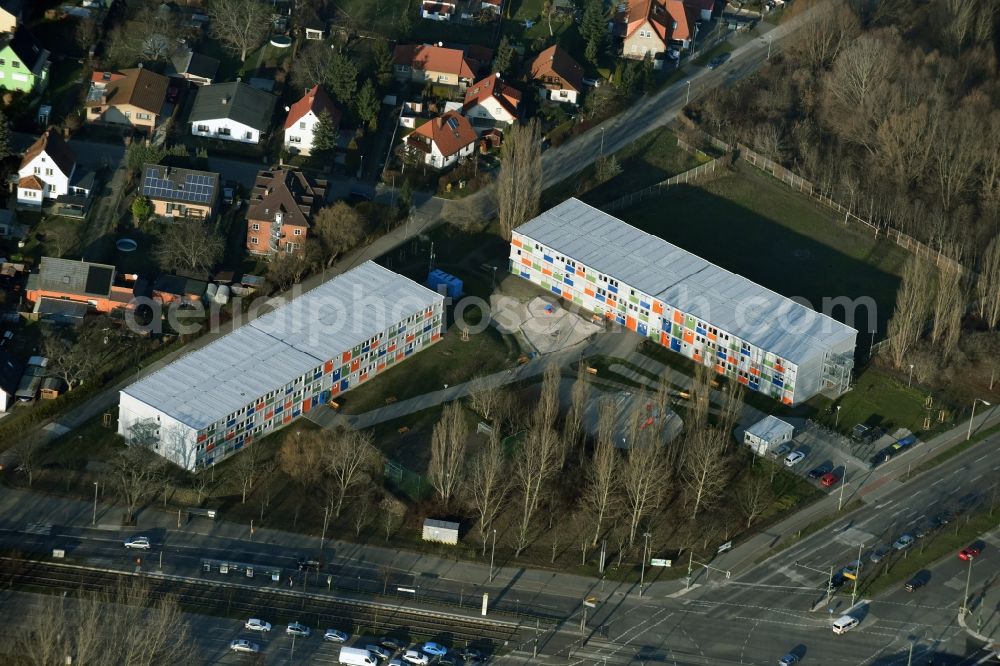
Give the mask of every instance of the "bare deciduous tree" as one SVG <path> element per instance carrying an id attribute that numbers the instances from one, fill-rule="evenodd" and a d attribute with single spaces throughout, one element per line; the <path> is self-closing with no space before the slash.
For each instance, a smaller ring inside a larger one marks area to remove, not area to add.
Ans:
<path id="1" fill-rule="evenodd" d="M 691 434 L 694 440 L 689 448 L 683 477 L 689 500 L 693 503 L 691 517 L 692 521 L 696 518 L 700 510 L 708 508 L 717 503 L 727 482 L 726 470 L 727 464 L 725 453 L 726 435 L 712 428 L 704 428 L 700 431 Z"/>
<path id="2" fill-rule="evenodd" d="M 796 33 L 796 38 L 790 50 L 799 57 L 806 66 L 815 70 L 823 68 L 832 63 L 861 28 L 856 16 L 843 0 L 817 0 L 809 3 L 796 3 L 796 11 L 811 11 L 816 13 L 811 20 L 806 21 Z"/>
<path id="3" fill-rule="evenodd" d="M 240 57 L 241 62 L 245 62 L 248 54 L 263 42 L 270 28 L 270 9 L 256 0 L 213 0 L 207 7 L 212 34 L 232 53 Z"/>
<path id="4" fill-rule="evenodd" d="M 485 377 L 478 377 L 473 380 L 470 394 L 468 400 L 470 408 L 488 422 L 495 429 L 500 429 L 511 406 L 511 396 L 506 387 L 493 384 Z"/>
<path id="5" fill-rule="evenodd" d="M 605 525 L 605 520 L 612 514 L 617 498 L 615 492 L 619 482 L 618 478 L 620 465 L 619 454 L 614 441 L 614 432 L 617 414 L 614 401 L 606 396 L 600 403 L 598 419 L 598 431 L 595 448 L 587 473 L 587 486 L 584 501 L 590 512 L 594 527 L 591 545 L 596 546 Z"/>
<path id="6" fill-rule="evenodd" d="M 984 253 L 979 268 L 979 274 L 976 287 L 980 315 L 990 328 L 995 328 L 1000 321 L 1000 234 L 991 240 Z"/>
<path id="7" fill-rule="evenodd" d="M 441 418 L 432 431 L 431 454 L 428 470 L 428 480 L 435 489 L 443 505 L 446 509 L 460 486 L 468 434 L 464 420 L 463 410 L 459 402 L 452 402 L 444 407 Z"/>
<path id="8" fill-rule="evenodd" d="M 497 209 L 501 234 L 508 240 L 514 228 L 535 216 L 539 209 L 543 179 L 541 160 L 541 138 L 539 124 L 534 119 L 524 125 L 513 125 L 505 137 L 501 152 L 501 164 L 496 183 Z"/>
<path id="9" fill-rule="evenodd" d="M 406 512 L 406 506 L 404 503 L 390 495 L 386 495 L 382 500 L 380 504 L 380 510 L 382 517 L 382 524 L 385 536 L 385 542 L 388 543 L 393 532 L 399 525 Z"/>
<path id="10" fill-rule="evenodd" d="M 277 460 L 279 469 L 298 485 L 303 492 L 315 486 L 321 480 L 324 469 L 323 450 L 329 434 L 317 431 L 305 433 L 297 430 L 286 435 L 278 452 Z M 297 524 L 300 507 L 300 503 L 294 503 L 293 526 Z"/>
<path id="11" fill-rule="evenodd" d="M 365 480 L 378 463 L 379 455 L 372 442 L 372 435 L 367 432 L 350 431 L 333 435 L 324 451 L 325 470 L 336 480 L 338 492 L 337 502 L 335 508 L 335 516 L 339 517 L 347 493 L 351 488 Z"/>
<path id="12" fill-rule="evenodd" d="M 17 653 L 31 666 L 47 666 L 64 663 L 67 655 L 72 655 L 75 663 L 97 666 L 116 666 L 122 664 L 145 666 L 197 663 L 198 657 L 190 637 L 190 629 L 176 601 L 171 597 L 155 597 L 141 580 L 130 580 L 109 591 L 82 594 L 77 597 L 46 597 L 39 610 L 28 615 L 24 630 L 13 638 Z"/>
<path id="13" fill-rule="evenodd" d="M 889 352 L 891 360 L 896 368 L 901 368 L 909 353 L 922 334 L 933 292 L 932 285 L 932 275 L 926 262 L 916 257 L 911 257 L 905 265 L 893 315 L 888 324 Z"/>
<path id="14" fill-rule="evenodd" d="M 640 523 L 653 510 L 658 507 L 664 493 L 667 475 L 666 471 L 664 449 L 657 429 L 643 428 L 644 416 L 642 407 L 647 402 L 643 400 L 638 400 L 630 416 L 628 432 L 627 453 L 619 475 L 624 503 L 627 514 L 627 546 L 634 544 Z"/>
<path id="15" fill-rule="evenodd" d="M 221 257 L 224 245 L 221 237 L 213 232 L 204 220 L 185 218 L 164 226 L 157 243 L 156 258 L 162 267 L 171 270 L 181 270 L 203 272 L 210 270 Z"/>
<path id="16" fill-rule="evenodd" d="M 576 379 L 571 389 L 570 404 L 565 420 L 564 431 L 570 455 L 575 450 L 579 450 L 579 457 L 581 461 L 584 455 L 583 446 L 583 435 L 584 419 L 586 414 L 590 392 L 590 380 L 587 370 L 587 365 L 581 361 L 579 365 Z"/>
<path id="17" fill-rule="evenodd" d="M 936 178 L 943 208 L 949 212 L 956 206 L 961 195 L 971 187 L 979 170 L 983 129 L 977 110 L 968 106 L 964 106 L 957 110 L 942 116 L 938 140 L 932 153 L 931 163 L 932 171 Z"/>
<path id="18" fill-rule="evenodd" d="M 116 454 L 109 463 L 109 473 L 125 505 L 126 511 L 125 522 L 131 525 L 136 510 L 142 501 L 154 494 L 158 487 L 156 480 L 160 473 L 161 459 L 146 446 L 134 439 L 130 445 Z"/>
<path id="19" fill-rule="evenodd" d="M 495 428 L 485 445 L 472 456 L 464 476 L 465 482 L 463 487 L 470 503 L 477 513 L 479 528 L 482 538 L 483 555 L 485 555 L 487 537 L 494 521 L 501 511 L 510 489 L 510 481 L 508 467 L 499 433 Z"/>
<path id="20" fill-rule="evenodd" d="M 342 253 L 350 250 L 357 246 L 364 238 L 368 228 L 368 223 L 362 215 L 354 208 L 344 201 L 339 201 L 332 205 L 319 210 L 314 217 L 313 224 L 315 236 L 320 242 L 326 256 L 325 261 L 327 266 L 331 265 Z"/>
<path id="21" fill-rule="evenodd" d="M 258 446 L 252 444 L 243 449 L 236 455 L 233 466 L 234 478 L 239 485 L 241 492 L 241 503 L 245 503 L 247 494 L 252 490 L 254 479 L 258 471 L 260 454 L 260 450 Z"/>
<path id="22" fill-rule="evenodd" d="M 932 306 L 932 320 L 930 342 L 941 350 L 944 359 L 955 351 L 961 331 L 961 322 L 964 315 L 966 302 L 964 292 L 962 288 L 962 275 L 961 271 L 949 266 L 941 266 L 938 271 L 937 288 Z"/>
<path id="23" fill-rule="evenodd" d="M 513 460 L 513 480 L 520 494 L 520 514 L 515 529 L 515 557 L 519 556 L 530 543 L 533 519 L 538 508 L 548 481 L 560 470 L 561 452 L 561 438 L 552 428 L 536 426 L 529 429 L 524 442 L 518 448 Z"/>
<path id="24" fill-rule="evenodd" d="M 750 474 L 738 488 L 736 494 L 736 500 L 740 510 L 747 519 L 746 526 L 749 528 L 753 522 L 765 512 L 772 502 L 773 495 L 769 480 L 764 474 Z"/>
<path id="25" fill-rule="evenodd" d="M 29 489 L 33 483 L 33 477 L 38 461 L 38 454 L 41 448 L 39 440 L 30 433 L 26 433 L 19 437 L 17 441 L 11 449 L 17 467 L 27 475 Z"/>

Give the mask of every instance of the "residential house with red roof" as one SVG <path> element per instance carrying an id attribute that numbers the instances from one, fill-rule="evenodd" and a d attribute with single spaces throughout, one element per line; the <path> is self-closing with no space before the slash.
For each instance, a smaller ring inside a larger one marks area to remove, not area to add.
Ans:
<path id="1" fill-rule="evenodd" d="M 510 125 L 518 120 L 522 95 L 521 91 L 513 87 L 504 81 L 499 74 L 493 74 L 488 77 L 479 81 L 467 88 L 463 105 L 463 113 L 471 120 L 474 125 L 481 127 L 494 127 L 498 125 Z"/>
<path id="2" fill-rule="evenodd" d="M 21 161 L 18 173 L 17 204 L 24 206 L 42 206 L 44 199 L 53 199 L 70 193 L 70 183 L 76 169 L 76 162 L 74 154 L 57 130 L 50 128 L 28 148 Z"/>
<path id="3" fill-rule="evenodd" d="M 252 254 L 270 256 L 280 252 L 302 254 L 311 224 L 312 215 L 325 198 L 326 182 L 311 179 L 300 171 L 292 169 L 275 169 L 259 172 L 254 187 L 251 192 L 247 216 L 247 249 Z"/>
<path id="4" fill-rule="evenodd" d="M 396 45 L 394 52 L 394 75 L 398 80 L 419 83 L 428 82 L 447 85 L 466 86 L 472 83 L 480 66 L 480 62 L 467 55 L 463 50 L 443 47 L 438 45 L 411 45 Z"/>
<path id="5" fill-rule="evenodd" d="M 577 104 L 580 96 L 584 89 L 584 70 L 567 51 L 558 45 L 554 45 L 542 51 L 531 63 L 530 68 L 531 79 L 544 90 L 544 95 L 554 101 Z"/>
<path id="6" fill-rule="evenodd" d="M 689 48 L 697 30 L 697 24 L 701 17 L 701 10 L 696 6 L 690 6 L 681 0 L 628 0 L 625 10 L 618 15 L 618 19 L 624 29 L 623 56 L 628 58 L 641 59 L 647 57 L 656 58 L 670 49 L 683 50 Z"/>
<path id="7" fill-rule="evenodd" d="M 468 119 L 454 110 L 423 123 L 407 136 L 405 146 L 408 151 L 419 156 L 425 164 L 438 169 L 450 166 L 460 159 L 473 154 L 477 139 L 477 133 Z"/>
<path id="8" fill-rule="evenodd" d="M 342 114 L 328 94 L 317 85 L 306 92 L 304 96 L 289 108 L 288 113 L 284 126 L 284 142 L 285 148 L 294 154 L 311 155 L 313 139 L 313 133 L 321 114 L 325 112 L 330 115 L 335 133 L 340 122 Z"/>
<path id="9" fill-rule="evenodd" d="M 456 3 L 449 0 L 423 0 L 421 4 L 421 17 L 425 19 L 441 21 L 450 21 L 456 12 Z"/>
<path id="10" fill-rule="evenodd" d="M 131 126 L 151 132 L 157 125 L 164 107 L 169 82 L 168 78 L 142 67 L 114 72 L 94 72 L 85 104 L 87 111 L 85 118 L 87 122 L 106 123 Z"/>

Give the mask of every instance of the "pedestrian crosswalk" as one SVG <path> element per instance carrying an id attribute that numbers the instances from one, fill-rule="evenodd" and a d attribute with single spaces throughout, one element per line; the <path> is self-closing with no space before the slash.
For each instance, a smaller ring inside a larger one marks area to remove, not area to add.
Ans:
<path id="1" fill-rule="evenodd" d="M 53 525 L 43 523 L 29 522 L 23 532 L 34 534 L 43 535 L 51 535 Z"/>

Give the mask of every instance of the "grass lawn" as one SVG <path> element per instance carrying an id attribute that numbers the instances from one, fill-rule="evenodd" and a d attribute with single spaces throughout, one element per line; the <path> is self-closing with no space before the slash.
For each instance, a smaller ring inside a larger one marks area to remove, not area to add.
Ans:
<path id="1" fill-rule="evenodd" d="M 26 239 L 26 246 L 19 252 L 24 258 L 30 257 L 36 264 L 42 256 L 78 256 L 80 251 L 80 234 L 85 222 L 60 216 L 44 215 L 34 212 L 18 211 L 19 221 L 30 225 L 31 231 Z M 37 218 L 37 222 L 30 221 Z"/>
<path id="2" fill-rule="evenodd" d="M 622 169 L 622 173 L 604 183 L 595 186 L 595 165 L 590 165 L 577 174 L 552 186 L 543 193 L 542 210 L 573 196 L 596 206 L 611 201 L 621 196 L 665 180 L 672 176 L 694 168 L 704 161 L 677 146 L 676 134 L 668 128 L 660 128 L 643 136 L 615 154 Z"/>
<path id="3" fill-rule="evenodd" d="M 224 49 L 220 43 L 212 37 L 207 36 L 198 43 L 197 52 L 220 61 L 215 81 L 232 81 L 238 76 L 244 66 L 237 57 L 233 56 L 228 50 Z M 247 62 L 255 66 L 257 62 L 253 58 L 255 52 L 248 55 Z"/>
<path id="4" fill-rule="evenodd" d="M 77 106 L 83 68 L 76 60 L 66 59 L 52 64 L 50 68 L 48 85 L 44 93 L 44 99 L 46 103 L 52 105 L 52 114 L 51 121 L 56 122 L 62 119 Z"/>
<path id="5" fill-rule="evenodd" d="M 866 368 L 857 376 L 852 390 L 834 401 L 818 396 L 809 401 L 817 410 L 817 419 L 829 427 L 836 427 L 842 433 L 848 434 L 856 423 L 873 427 L 881 427 L 891 434 L 896 428 L 903 427 L 915 432 L 921 432 L 927 411 L 924 407 L 925 393 L 916 388 L 909 388 L 903 383 L 872 366 Z M 839 423 L 836 414 L 836 406 L 840 407 Z"/>
<path id="6" fill-rule="evenodd" d="M 749 166 L 719 176 L 700 185 L 680 185 L 617 213 L 622 219 L 787 297 L 803 297 L 814 307 L 848 323 L 863 332 L 870 331 L 875 323 L 882 332 L 894 306 L 901 268 L 908 255 L 903 249 L 846 226 L 831 212 Z M 843 307 L 829 307 L 823 299 L 845 297 L 859 304 L 855 313 L 845 313 Z"/>
<path id="7" fill-rule="evenodd" d="M 387 400 L 393 398 L 400 401 L 467 381 L 479 375 L 493 373 L 507 366 L 507 349 L 501 334 L 491 327 L 463 342 L 459 327 L 451 327 L 441 341 L 413 355 L 404 362 L 384 372 L 373 379 L 345 394 L 343 402 L 346 413 L 359 414 L 385 405 Z"/>
<path id="8" fill-rule="evenodd" d="M 418 18 L 413 20 L 409 40 L 418 43 L 432 43 L 440 41 L 451 42 L 463 44 L 476 44 L 492 48 L 495 44 L 493 37 L 495 33 L 494 23 L 482 25 L 447 21 L 438 21 Z"/>

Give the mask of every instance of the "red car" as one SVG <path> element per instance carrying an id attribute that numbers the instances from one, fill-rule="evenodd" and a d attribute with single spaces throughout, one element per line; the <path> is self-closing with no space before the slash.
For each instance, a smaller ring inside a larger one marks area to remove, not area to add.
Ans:
<path id="1" fill-rule="evenodd" d="M 966 561 L 974 559 L 979 556 L 981 552 L 981 548 L 975 544 L 967 547 L 959 552 L 959 558 Z"/>
<path id="2" fill-rule="evenodd" d="M 820 483 L 825 487 L 831 487 L 835 485 L 840 481 L 840 477 L 834 472 L 830 472 L 823 475 L 820 479 Z"/>

